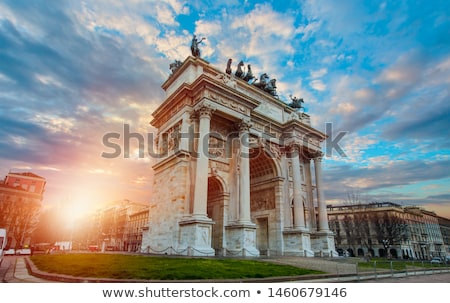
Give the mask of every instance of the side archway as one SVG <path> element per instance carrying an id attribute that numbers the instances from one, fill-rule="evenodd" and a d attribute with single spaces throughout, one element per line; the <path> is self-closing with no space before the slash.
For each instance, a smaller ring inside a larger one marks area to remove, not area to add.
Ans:
<path id="1" fill-rule="evenodd" d="M 208 177 L 208 186 L 207 209 L 207 213 L 208 217 L 212 219 L 214 223 L 212 227 L 212 234 L 211 245 L 214 250 L 216 255 L 221 255 L 223 250 L 224 244 L 224 236 L 225 200 L 226 195 L 224 189 L 225 186 L 223 182 L 219 177 L 215 176 Z"/>

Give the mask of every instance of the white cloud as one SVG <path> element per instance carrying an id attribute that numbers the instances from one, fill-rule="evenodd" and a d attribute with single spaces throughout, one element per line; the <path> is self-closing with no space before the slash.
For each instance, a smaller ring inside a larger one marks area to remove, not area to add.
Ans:
<path id="1" fill-rule="evenodd" d="M 314 89 L 320 91 L 325 91 L 327 87 L 326 86 L 323 82 L 322 80 L 314 80 L 310 82 L 310 86 Z"/>
<path id="2" fill-rule="evenodd" d="M 30 120 L 39 124 L 43 127 L 54 133 L 60 132 L 69 134 L 73 132 L 76 121 L 74 118 L 62 118 L 54 115 L 44 114 L 37 114 Z"/>
<path id="3" fill-rule="evenodd" d="M 156 17 L 159 23 L 167 25 L 175 26 L 180 25 L 175 20 L 175 16 L 173 12 L 170 8 L 165 5 L 161 4 L 160 4 L 156 6 Z"/>
<path id="4" fill-rule="evenodd" d="M 322 24 L 320 23 L 322 22 L 314 21 L 309 23 L 305 26 L 306 25 L 301 25 L 296 29 L 296 33 L 301 34 L 303 34 L 301 41 L 304 42 L 310 39 L 320 28 Z"/>
<path id="5" fill-rule="evenodd" d="M 310 73 L 312 78 L 318 78 L 322 77 L 327 74 L 328 71 L 327 68 L 320 68 L 322 69 L 311 71 Z"/>

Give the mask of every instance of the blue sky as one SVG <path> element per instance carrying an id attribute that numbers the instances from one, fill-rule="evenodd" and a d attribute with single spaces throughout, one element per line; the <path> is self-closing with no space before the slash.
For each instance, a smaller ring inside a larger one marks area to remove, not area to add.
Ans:
<path id="1" fill-rule="evenodd" d="M 50 204 L 66 201 L 86 208 L 97 203 L 125 198 L 146 203 L 151 197 L 152 176 L 151 159 L 105 159 L 100 156 L 105 149 L 100 142 L 106 132 L 122 131 L 124 123 L 129 123 L 135 132 L 150 133 L 151 114 L 165 97 L 160 85 L 169 77 L 169 63 L 176 59 L 183 60 L 190 54 L 189 45 L 193 34 L 207 39 L 201 49 L 203 58 L 219 68 L 225 68 L 228 57 L 250 63 L 255 74 L 266 72 L 277 81 L 277 89 L 281 100 L 288 101 L 290 95 L 303 97 L 314 127 L 325 132 L 325 122 L 333 123 L 333 137 L 342 132 L 347 133 L 339 143 L 347 157 L 335 153 L 324 161 L 325 196 L 329 203 L 344 202 L 349 193 L 358 193 L 367 201 L 391 201 L 407 205 L 420 205 L 450 218 L 449 130 L 450 44 L 450 18 L 447 1 L 180 1 L 102 1 L 43 1 L 6 0 L 0 3 L 0 171 L 3 176 L 11 169 L 32 171 L 48 179 L 45 203 Z"/>

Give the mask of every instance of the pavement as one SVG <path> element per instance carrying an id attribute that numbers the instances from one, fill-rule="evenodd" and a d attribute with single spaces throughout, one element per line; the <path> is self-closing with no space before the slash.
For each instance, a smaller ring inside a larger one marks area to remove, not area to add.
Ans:
<path id="1" fill-rule="evenodd" d="M 450 283 L 450 268 L 445 268 L 438 270 L 429 270 L 421 271 L 392 273 L 388 271 L 376 273 L 372 272 L 368 273 L 357 273 L 356 264 L 344 262 L 338 259 L 334 260 L 319 259 L 295 257 L 281 257 L 277 258 L 264 259 L 268 261 L 280 264 L 287 264 L 300 267 L 319 270 L 329 273 L 320 275 L 310 275 L 294 277 L 285 277 L 262 279 L 252 279 L 231 281 L 229 280 L 200 281 L 209 283 L 214 282 L 258 282 L 273 283 L 277 282 L 286 283 L 298 282 L 305 283 Z M 11 283 L 31 283 L 94 282 L 108 283 L 113 282 L 129 282 L 133 283 L 140 282 L 168 282 L 163 281 L 122 280 L 112 279 L 82 278 L 56 274 L 52 274 L 40 271 L 33 264 L 28 257 L 20 256 L 6 256 L 0 267 L 0 277 L 2 282 Z M 194 283 L 198 281 L 182 281 Z"/>
<path id="2" fill-rule="evenodd" d="M 57 282 L 53 281 L 36 277 L 30 274 L 26 265 L 25 257 L 17 256 L 9 256 L 11 257 L 5 256 L 0 268 L 0 274 L 1 282 L 10 283 L 42 283 Z"/>

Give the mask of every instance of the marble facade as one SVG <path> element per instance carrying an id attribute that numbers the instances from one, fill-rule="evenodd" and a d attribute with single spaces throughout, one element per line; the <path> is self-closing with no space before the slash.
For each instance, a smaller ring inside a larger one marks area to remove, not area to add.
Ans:
<path id="1" fill-rule="evenodd" d="M 157 150 L 160 155 L 154 165 L 154 182 L 149 221 L 149 229 L 143 235 L 142 252 L 157 254 L 171 254 L 201 256 L 245 256 L 254 257 L 262 255 L 336 256 L 333 233 L 329 230 L 326 206 L 322 191 L 321 144 L 327 135 L 311 127 L 308 115 L 298 112 L 273 96 L 234 76 L 220 71 L 201 58 L 188 57 L 162 86 L 166 93 L 166 99 L 153 114 L 152 124 L 158 131 L 156 143 Z"/>

